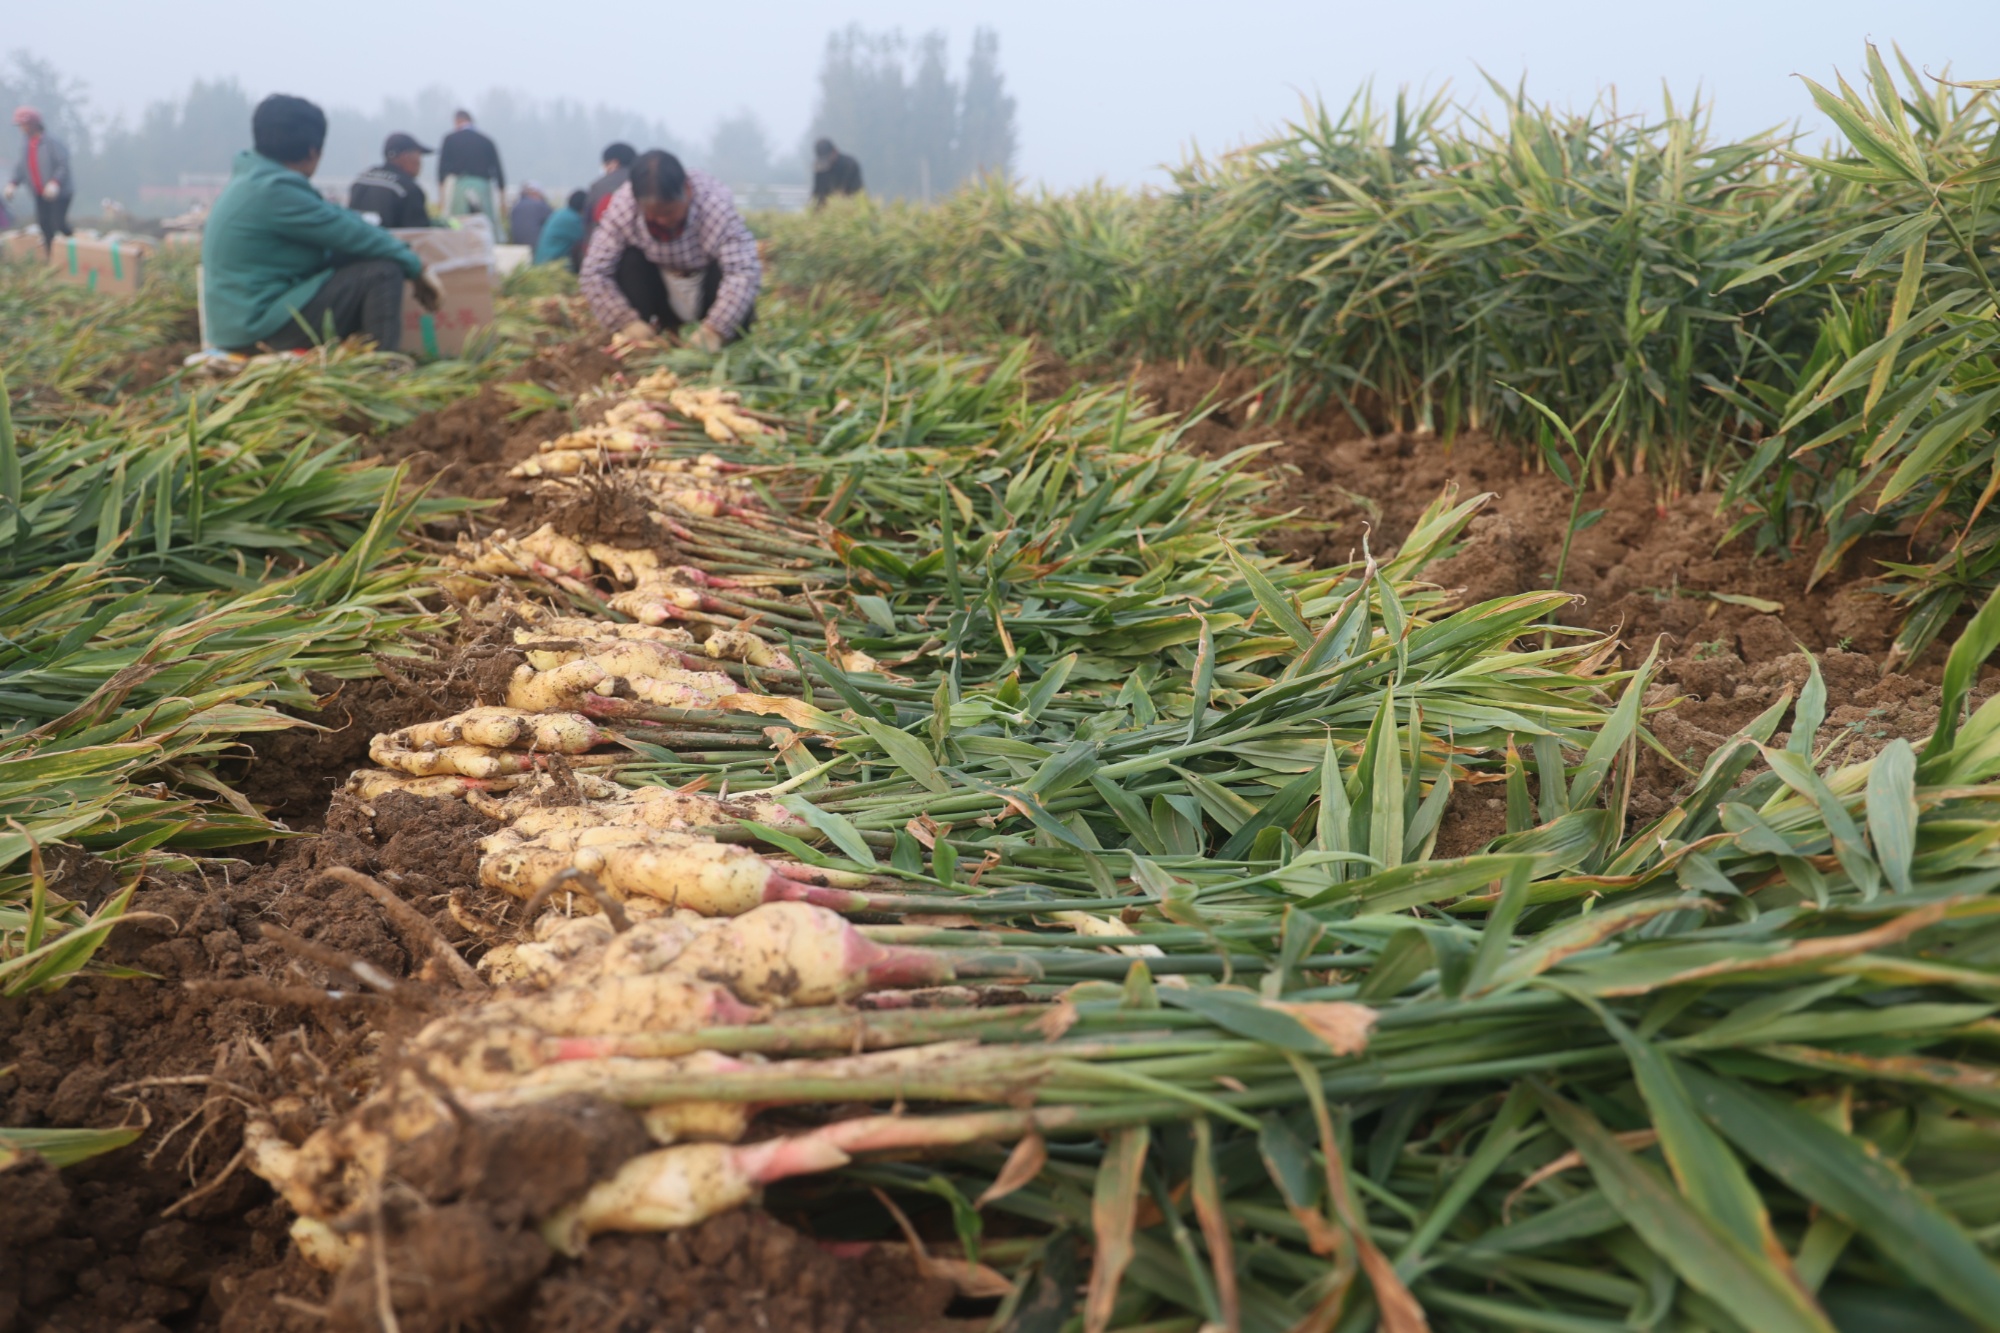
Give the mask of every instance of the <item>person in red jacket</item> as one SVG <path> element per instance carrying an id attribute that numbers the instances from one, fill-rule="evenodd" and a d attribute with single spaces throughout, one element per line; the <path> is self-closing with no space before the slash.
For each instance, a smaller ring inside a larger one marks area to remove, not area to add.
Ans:
<path id="1" fill-rule="evenodd" d="M 48 134 L 41 114 L 32 107 L 22 106 L 13 113 L 13 120 L 24 136 L 23 152 L 5 189 L 5 196 L 10 200 L 19 186 L 26 184 L 31 192 L 46 253 L 52 246 L 54 236 L 74 234 L 67 217 L 74 191 L 68 151 L 62 143 Z"/>

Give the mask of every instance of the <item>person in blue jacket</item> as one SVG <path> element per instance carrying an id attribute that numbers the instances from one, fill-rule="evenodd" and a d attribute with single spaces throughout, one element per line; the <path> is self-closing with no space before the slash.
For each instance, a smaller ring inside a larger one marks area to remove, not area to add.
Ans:
<path id="1" fill-rule="evenodd" d="M 585 212 L 588 202 L 586 192 L 576 189 L 568 198 L 564 207 L 552 213 L 542 227 L 534 253 L 534 263 L 568 262 L 574 272 L 580 261 L 580 246 L 586 230 Z"/>
<path id="2" fill-rule="evenodd" d="M 264 99 L 252 113 L 253 150 L 237 154 L 229 183 L 210 212 L 202 237 L 203 299 L 211 344 L 234 351 L 298 349 L 359 334 L 392 351 L 400 348 L 405 280 L 409 280 L 420 304 L 434 311 L 441 297 L 414 251 L 395 236 L 322 197 L 309 181 L 323 152 L 327 121 L 321 109 L 305 99 L 276 93 Z"/>

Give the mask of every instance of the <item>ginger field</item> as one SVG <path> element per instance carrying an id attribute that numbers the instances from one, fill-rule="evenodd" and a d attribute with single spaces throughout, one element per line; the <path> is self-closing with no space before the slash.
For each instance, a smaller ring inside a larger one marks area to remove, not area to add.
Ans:
<path id="1" fill-rule="evenodd" d="M 1795 387 L 1746 368 L 1684 412 L 1611 374 L 1573 385 L 1456 363 L 1417 391 L 1347 345 L 1285 361 L 1199 332 L 1177 346 L 1097 305 L 1048 324 L 1000 308 L 1018 289 L 936 246 L 1027 234 L 1059 217 L 1150 230 L 1175 203 L 961 194 L 931 216 L 853 209 L 770 224 L 774 282 L 752 336 L 722 352 L 614 353 L 558 274 L 511 278 L 496 327 L 461 360 L 421 366 L 351 346 L 212 379 L 178 369 L 192 291 L 170 263 L 135 304 L 59 287 L 39 269 L 0 264 L 8 389 L 0 452 L 0 1328 L 908 1331 L 1935 1330 L 1993 1327 L 2000 1304 L 1995 914 L 2000 875 L 2000 712 L 1985 664 L 2000 640 L 1980 561 L 1985 505 L 1952 507 L 1981 474 L 1982 241 L 1946 250 L 1957 195 L 1986 208 L 1977 169 L 1936 180 L 1936 236 L 1887 218 L 1893 189 L 1843 203 L 1903 287 L 1853 316 Z M 1850 90 L 1869 170 L 1927 170 L 1991 117 L 1974 89 L 1895 109 Z M 1953 597 L 1927 596 L 1947 558 L 1881 516 L 1913 457 L 1959 538 Z M 1734 251 L 1750 286 L 1837 253 L 1775 228 Z M 1402 315 L 1358 303 L 1341 326 L 1388 349 Z M 1242 160 L 1226 189 L 1291 189 L 1290 167 Z M 1041 253 L 1079 265 L 1108 253 L 1069 235 Z M 1853 446 L 1858 466 L 1806 479 L 1825 449 Z"/>

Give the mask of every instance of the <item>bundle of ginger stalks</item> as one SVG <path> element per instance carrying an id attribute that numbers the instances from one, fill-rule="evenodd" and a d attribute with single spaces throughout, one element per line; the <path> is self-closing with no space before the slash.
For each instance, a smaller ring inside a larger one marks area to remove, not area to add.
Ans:
<path id="1" fill-rule="evenodd" d="M 1946 1151 L 1999 1154 L 1981 1045 L 1993 985 L 1982 961 L 1941 956 L 1991 900 L 2000 712 L 1843 768 L 1818 676 L 1715 754 L 1667 815 L 1626 828 L 1648 669 L 1614 670 L 1612 647 L 1550 627 L 1565 599 L 1541 592 L 1455 610 L 1417 576 L 1478 507 L 1441 500 L 1393 557 L 1310 571 L 1262 556 L 1245 461 L 1194 458 L 1123 395 L 1081 392 L 1038 406 L 1019 393 L 1019 360 L 976 368 L 905 352 L 902 396 L 875 399 L 839 347 L 773 352 L 760 436 L 683 442 L 656 388 L 627 398 L 675 427 L 541 485 L 631 485 L 655 525 L 646 547 L 558 529 L 467 544 L 457 574 L 471 616 L 519 653 L 501 698 L 379 738 L 349 790 L 364 806 L 398 792 L 467 802 L 497 824 L 481 845 L 477 893 L 503 927 L 356 1105 L 275 1106 L 251 1127 L 247 1157 L 295 1211 L 301 1252 L 337 1271 L 335 1308 L 417 1305 L 457 1275 L 419 1269 L 398 1238 L 447 1223 L 477 1235 L 493 1300 L 601 1232 L 684 1228 L 784 1181 L 827 1174 L 898 1200 L 948 1199 L 954 1241 L 918 1236 L 927 1264 L 1001 1304 L 995 1327 L 1047 1298 L 1088 1328 L 1612 1328 L 1634 1319 L 1716 1330 L 1850 1328 L 1871 1299 L 1980 1321 L 2000 1305 L 2000 1273 L 1982 1251 L 1983 1206 Z M 756 498 L 704 515 L 633 478 L 701 449 L 757 477 Z M 1454 791 L 1504 799 L 1508 833 L 1467 855 L 1435 857 Z M 508 1155 L 557 1145 L 585 1170 L 561 1188 L 501 1184 Z M 981 1219 L 1006 1212 L 1013 1238 L 989 1242 Z"/>

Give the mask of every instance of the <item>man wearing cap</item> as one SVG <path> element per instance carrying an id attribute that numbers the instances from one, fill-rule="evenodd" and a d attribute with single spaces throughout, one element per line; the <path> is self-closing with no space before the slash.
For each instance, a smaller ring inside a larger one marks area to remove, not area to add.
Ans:
<path id="1" fill-rule="evenodd" d="M 482 213 L 493 221 L 496 239 L 500 231 L 501 203 L 505 187 L 504 175 L 496 145 L 474 126 L 471 112 L 461 109 L 454 113 L 454 128 L 441 142 L 437 168 L 440 182 L 442 211 L 448 219 Z"/>
<path id="2" fill-rule="evenodd" d="M 273 93 L 256 107 L 252 120 L 254 149 L 237 154 L 230 181 L 208 216 L 202 243 L 202 303 L 210 343 L 232 351 L 300 349 L 360 334 L 389 352 L 400 348 L 406 278 L 421 305 L 435 311 L 441 297 L 419 258 L 403 241 L 322 197 L 309 181 L 321 158 L 328 123 L 322 109 L 302 98 Z"/>
<path id="3" fill-rule="evenodd" d="M 13 122 L 22 131 L 24 142 L 23 151 L 5 188 L 5 196 L 10 200 L 21 185 L 28 185 L 33 198 L 45 252 L 49 251 L 57 234 L 74 234 L 67 217 L 73 193 L 69 153 L 62 143 L 47 134 L 41 114 L 32 107 L 22 106 L 13 113 Z"/>
<path id="4" fill-rule="evenodd" d="M 428 227 L 432 225 L 424 192 L 417 179 L 422 156 L 433 151 L 407 133 L 397 132 L 389 135 L 384 144 L 382 164 L 368 169 L 356 177 L 350 189 L 349 208 L 358 213 L 373 214 L 381 227 L 388 229 Z"/>

